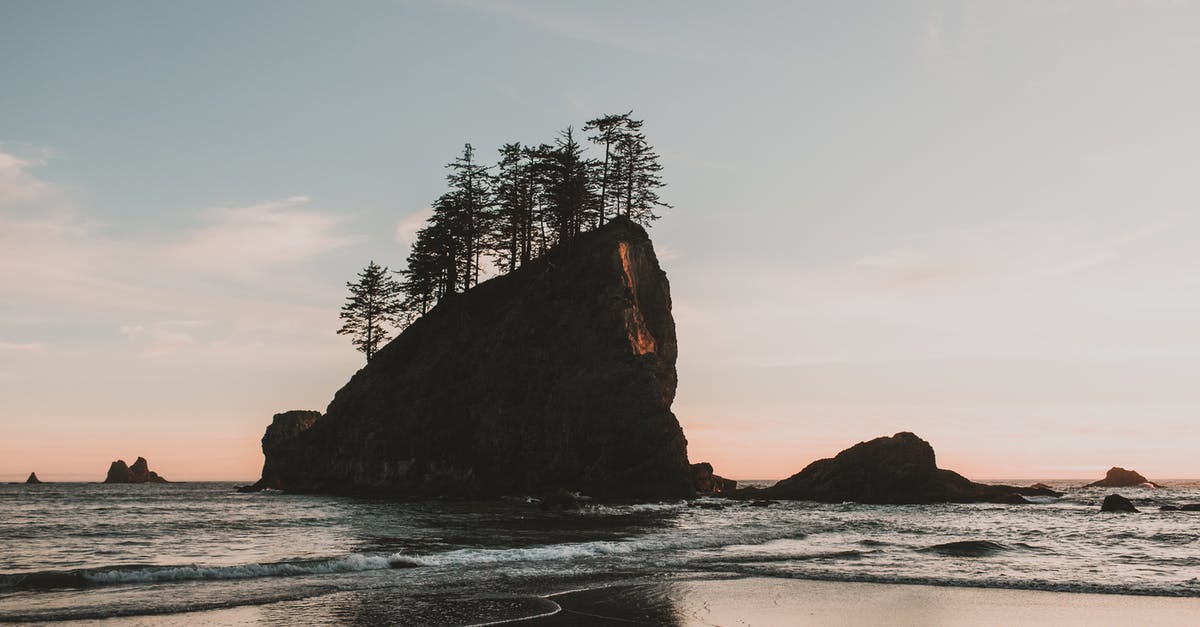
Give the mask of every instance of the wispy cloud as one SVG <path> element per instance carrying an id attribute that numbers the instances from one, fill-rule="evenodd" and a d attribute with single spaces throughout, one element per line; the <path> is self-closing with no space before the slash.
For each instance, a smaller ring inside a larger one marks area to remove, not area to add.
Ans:
<path id="1" fill-rule="evenodd" d="M 159 325 L 148 327 L 141 325 L 125 325 L 120 328 L 121 334 L 138 344 L 147 356 L 157 356 L 167 354 L 196 343 L 196 338 L 188 333 L 172 330 L 163 325 Z"/>
<path id="2" fill-rule="evenodd" d="M 433 215 L 433 211 L 432 207 L 427 207 L 418 211 L 412 213 L 404 217 L 397 223 L 394 234 L 395 241 L 405 247 L 409 247 L 415 242 L 417 231 L 424 226 L 427 220 Z"/>
<path id="3" fill-rule="evenodd" d="M 579 11 L 580 6 L 555 3 L 533 5 L 495 0 L 451 0 L 450 4 L 516 20 L 536 29 L 562 37 L 636 53 L 707 62 L 728 62 L 731 56 L 740 56 L 744 51 L 721 50 L 708 39 L 697 37 L 695 42 L 661 31 L 649 33 L 643 31 L 650 26 L 641 26 L 627 22 L 615 23 L 611 13 L 604 11 L 599 4 L 593 11 Z"/>
<path id="4" fill-rule="evenodd" d="M 284 263 L 322 254 L 353 243 L 357 238 L 339 233 L 341 218 L 310 209 L 311 199 L 304 196 L 291 197 L 243 206 L 219 207 L 201 211 L 205 224 L 185 236 L 180 242 L 170 245 L 163 251 L 165 255 L 184 265 L 211 271 L 240 273 L 265 265 Z"/>
<path id="5" fill-rule="evenodd" d="M 0 207 L 33 200 L 45 194 L 48 188 L 47 184 L 34 175 L 33 170 L 46 164 L 49 157 L 48 151 L 37 149 L 30 150 L 32 155 L 21 156 L 3 144 L 0 144 Z"/>

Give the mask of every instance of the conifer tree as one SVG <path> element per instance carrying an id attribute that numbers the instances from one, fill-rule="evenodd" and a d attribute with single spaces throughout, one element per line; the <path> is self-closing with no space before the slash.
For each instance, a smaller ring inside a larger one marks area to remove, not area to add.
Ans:
<path id="1" fill-rule="evenodd" d="M 354 346 L 365 355 L 368 363 L 381 345 L 389 338 L 389 328 L 399 326 L 402 322 L 401 288 L 397 281 L 391 277 L 387 268 L 379 266 L 372 260 L 366 268 L 358 274 L 357 282 L 347 282 L 350 292 L 339 316 L 345 323 L 336 333 L 350 336 Z"/>
<path id="2" fill-rule="evenodd" d="M 467 143 L 461 156 L 446 166 L 452 171 L 446 176 L 450 187 L 448 207 L 453 215 L 449 222 L 452 235 L 460 244 L 460 256 L 461 285 L 464 291 L 478 282 L 480 259 L 483 252 L 484 237 L 488 230 L 488 209 L 491 205 L 491 177 L 486 166 L 479 164 L 474 158 L 474 150 L 471 144 Z"/>
<path id="3" fill-rule="evenodd" d="M 660 173 L 662 169 L 658 155 L 640 130 L 643 122 L 639 120 L 628 120 L 628 130 L 617 139 L 614 161 L 614 183 L 620 193 L 618 212 L 645 227 L 660 217 L 654 212 L 656 208 L 670 208 L 668 204 L 661 200 L 658 190 L 665 186 Z"/>
<path id="4" fill-rule="evenodd" d="M 593 209 L 592 186 L 588 176 L 589 164 L 583 157 L 582 148 L 575 139 L 572 127 L 568 126 L 560 135 L 551 154 L 552 166 L 547 191 L 551 224 L 556 243 L 561 244 L 568 242 L 581 232 Z"/>
<path id="5" fill-rule="evenodd" d="M 611 167 L 614 148 L 620 139 L 629 132 L 632 110 L 624 114 L 611 114 L 590 120 L 581 128 L 585 132 L 595 132 L 587 138 L 594 143 L 604 147 L 604 155 L 602 160 L 597 161 L 597 176 L 594 177 L 599 188 L 599 197 L 596 215 L 596 227 L 603 226 L 609 205 L 615 203 L 612 194 L 613 171 Z"/>

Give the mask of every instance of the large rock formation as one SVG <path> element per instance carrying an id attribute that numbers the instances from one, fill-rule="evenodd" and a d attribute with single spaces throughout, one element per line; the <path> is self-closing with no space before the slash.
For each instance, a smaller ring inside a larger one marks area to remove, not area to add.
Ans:
<path id="1" fill-rule="evenodd" d="M 39 484 L 43 482 L 37 477 L 36 472 L 31 472 L 25 483 L 28 484 Z"/>
<path id="2" fill-rule="evenodd" d="M 113 461 L 109 469 L 104 483 L 167 483 L 168 481 L 149 469 L 146 459 L 139 456 L 132 466 L 127 466 L 124 460 Z"/>
<path id="3" fill-rule="evenodd" d="M 712 465 L 707 462 L 702 462 L 691 465 L 693 487 L 698 494 L 727 494 L 736 490 L 737 481 L 725 478 L 715 474 Z"/>
<path id="4" fill-rule="evenodd" d="M 486 281 L 464 294 L 448 296 L 386 346 L 336 394 L 323 416 L 310 411 L 278 414 L 263 439 L 265 469 L 257 487 L 306 492 L 375 492 L 399 496 L 487 496 L 575 491 L 601 498 L 674 498 L 693 494 L 684 435 L 670 408 L 676 389 L 676 342 L 668 283 L 644 229 L 620 218 L 511 273 Z"/>
<path id="5" fill-rule="evenodd" d="M 740 490 L 738 497 L 804 500 L 827 502 L 854 502 L 876 504 L 911 504 L 946 502 L 976 502 L 1025 503 L 1024 496 L 1059 496 L 1054 490 L 975 483 L 952 471 L 937 468 L 934 451 L 926 441 L 909 432 L 900 432 L 891 437 L 883 437 L 860 443 L 839 453 L 834 457 L 813 462 L 800 472 L 768 488 Z"/>
<path id="6" fill-rule="evenodd" d="M 1157 488 L 1161 486 L 1148 480 L 1138 472 L 1118 467 L 1113 467 L 1108 470 L 1104 479 L 1089 484 L 1084 487 L 1133 487 L 1144 486 Z"/>

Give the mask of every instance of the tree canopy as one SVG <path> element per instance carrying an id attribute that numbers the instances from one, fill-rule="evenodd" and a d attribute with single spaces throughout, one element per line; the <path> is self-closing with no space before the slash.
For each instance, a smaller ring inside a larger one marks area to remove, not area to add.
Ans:
<path id="1" fill-rule="evenodd" d="M 585 123 L 578 132 L 569 125 L 549 144 L 507 143 L 500 147 L 498 161 L 492 165 L 481 163 L 472 144 L 466 143 L 461 154 L 447 165 L 447 191 L 432 203 L 432 216 L 417 233 L 398 282 L 372 261 L 360 275 L 358 283 L 348 283 L 351 293 L 342 311 L 343 327 L 338 333 L 351 335 L 355 345 L 369 359 L 388 336 L 386 327 L 404 328 L 449 294 L 466 291 L 488 275 L 513 271 L 557 246 L 570 250 L 571 241 L 583 232 L 600 227 L 612 217 L 623 216 L 646 227 L 659 218 L 658 210 L 671 207 L 658 195 L 664 184 L 659 156 L 642 131 L 643 123 L 630 112 L 600 116 Z M 584 135 L 600 156 L 590 157 L 580 139 Z"/>

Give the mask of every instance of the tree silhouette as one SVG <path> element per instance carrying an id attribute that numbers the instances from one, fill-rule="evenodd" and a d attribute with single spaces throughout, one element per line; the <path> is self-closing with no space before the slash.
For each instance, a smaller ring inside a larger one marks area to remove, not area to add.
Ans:
<path id="1" fill-rule="evenodd" d="M 583 132 L 595 131 L 588 138 L 591 142 L 604 146 L 604 156 L 602 160 L 597 161 L 599 173 L 595 178 L 600 189 L 596 224 L 597 228 L 603 226 L 608 206 L 614 200 L 609 193 L 612 188 L 613 170 L 610 168 L 613 150 L 618 141 L 628 133 L 631 120 L 632 111 L 624 114 L 611 114 L 590 120 L 582 128 Z"/>
<path id="2" fill-rule="evenodd" d="M 572 127 L 568 126 L 560 135 L 551 154 L 550 178 L 547 186 L 548 206 L 556 244 L 565 244 L 581 232 L 593 208 L 593 194 L 588 175 L 589 166 L 582 153 L 582 148 L 575 139 Z"/>
<path id="3" fill-rule="evenodd" d="M 665 186 L 660 174 L 662 168 L 659 157 L 640 130 L 643 124 L 642 120 L 628 120 L 626 132 L 617 137 L 613 168 L 614 187 L 619 190 L 618 213 L 623 212 L 626 217 L 646 227 L 659 217 L 655 212 L 655 208 L 670 207 L 658 196 L 658 190 Z"/>
<path id="4" fill-rule="evenodd" d="M 474 158 L 474 148 L 467 142 L 461 156 L 446 166 L 452 171 L 446 177 L 451 189 L 441 204 L 453 214 L 448 221 L 451 235 L 460 243 L 461 266 L 461 285 L 464 291 L 478 282 L 480 262 L 485 235 L 488 231 L 488 209 L 491 205 L 491 177 L 486 166 L 480 165 Z"/>
<path id="5" fill-rule="evenodd" d="M 405 322 L 400 298 L 401 290 L 399 283 L 391 277 L 387 268 L 379 266 L 372 260 L 366 268 L 358 274 L 358 282 L 347 282 L 350 292 L 339 316 L 345 323 L 336 333 L 350 336 L 356 349 L 364 353 L 368 363 L 381 345 L 389 336 L 389 327 L 396 327 Z"/>
<path id="6" fill-rule="evenodd" d="M 658 196 L 663 184 L 659 158 L 641 130 L 644 122 L 632 119 L 633 111 L 597 117 L 582 127 L 591 142 L 604 148 L 604 159 L 588 159 L 571 125 L 561 132 L 553 144 L 525 145 L 515 142 L 501 146 L 495 170 L 476 161 L 474 147 L 468 142 L 459 157 L 446 166 L 448 190 L 433 203 L 433 216 L 417 233 L 399 282 L 385 288 L 395 295 L 395 309 L 387 309 L 388 323 L 403 327 L 430 310 L 440 299 L 478 284 L 485 261 L 490 260 L 500 272 L 510 272 L 558 246 L 569 247 L 572 240 L 587 229 L 601 227 L 609 216 L 623 215 L 645 227 L 658 218 L 657 208 L 670 207 Z M 359 322 L 349 323 L 338 333 L 357 334 L 355 344 L 370 357 L 386 336 L 386 330 Z M 362 304 L 343 307 L 343 318 L 361 310 Z M 373 262 L 364 273 L 380 272 Z M 364 274 L 357 289 L 363 290 Z"/>

